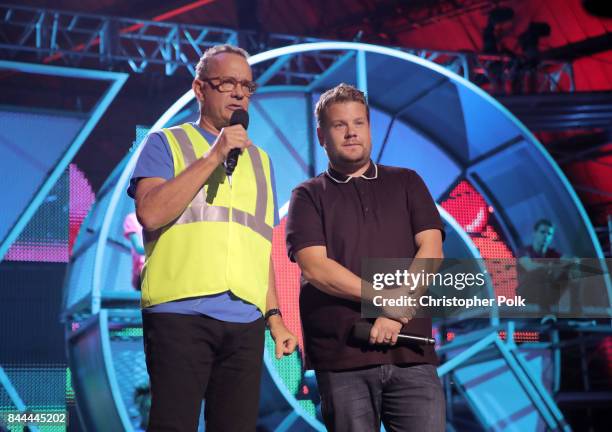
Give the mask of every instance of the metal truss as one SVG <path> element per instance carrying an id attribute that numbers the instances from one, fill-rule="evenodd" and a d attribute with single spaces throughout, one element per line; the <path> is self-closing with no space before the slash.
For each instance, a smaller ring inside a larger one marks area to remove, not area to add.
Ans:
<path id="1" fill-rule="evenodd" d="M 567 422 L 555 401 L 525 360 L 514 340 L 515 325 L 514 321 L 509 321 L 503 326 L 495 326 L 458 336 L 450 342 L 437 349 L 438 354 L 447 360 L 437 368 L 438 375 L 444 379 L 444 375 L 452 376 L 459 367 L 477 356 L 487 349 L 499 354 L 504 365 L 512 375 L 513 380 L 523 389 L 525 400 L 549 430 L 571 432 L 571 428 Z M 479 404 L 474 404 L 472 411 L 485 429 L 491 423 L 483 414 L 483 407 L 479 407 Z M 466 392 L 460 384 L 455 387 L 461 395 L 466 399 Z M 499 333 L 505 327 L 506 341 L 501 340 Z M 446 357 L 449 353 L 454 355 Z M 450 383 L 449 377 L 445 379 Z M 452 416 L 452 408 L 449 412 Z"/>
<path id="2" fill-rule="evenodd" d="M 163 22 L 147 21 L 138 19 L 114 17 L 17 6 L 0 6 L 0 51 L 19 60 L 26 60 L 20 56 L 29 55 L 29 60 L 41 61 L 45 63 L 58 62 L 77 67 L 91 66 L 91 62 L 106 69 L 123 69 L 127 66 L 132 72 L 141 73 L 147 71 L 152 65 L 162 66 L 166 75 L 173 75 L 179 68 L 186 68 L 191 74 L 195 74 L 194 65 L 207 47 L 221 43 L 237 44 L 237 32 L 229 29 Z"/>
<path id="3" fill-rule="evenodd" d="M 279 34 L 266 34 L 215 27 L 95 15 L 29 7 L 0 5 L 0 54 L 15 60 L 62 64 L 75 67 L 91 67 L 140 73 L 162 70 L 168 77 L 183 69 L 195 75 L 194 66 L 205 49 L 213 45 L 223 43 L 238 44 L 254 53 L 298 43 L 323 41 L 319 39 Z M 401 48 L 401 50 L 436 63 L 483 87 L 491 93 L 506 94 L 568 92 L 575 90 L 571 63 L 546 61 L 533 64 L 519 57 Z M 312 83 L 328 70 L 341 66 L 348 58 L 346 52 L 302 53 L 256 67 L 261 83 L 282 84 L 312 87 Z"/>
<path id="4" fill-rule="evenodd" d="M 568 62 L 550 60 L 534 61 L 521 56 L 467 54 L 470 63 L 468 79 L 480 85 L 486 84 L 488 92 L 496 94 L 534 94 L 562 92 L 566 93 L 575 91 L 574 75 L 572 64 Z"/>

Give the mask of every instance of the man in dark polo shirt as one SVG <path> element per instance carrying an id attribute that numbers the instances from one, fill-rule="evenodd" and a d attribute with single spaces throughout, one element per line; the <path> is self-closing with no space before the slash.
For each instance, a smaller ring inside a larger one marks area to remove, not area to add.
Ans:
<path id="1" fill-rule="evenodd" d="M 377 431 L 383 421 L 387 431 L 443 431 L 445 427 L 444 395 L 436 371 L 437 358 L 433 347 L 396 344 L 403 321 L 380 316 L 373 323 L 369 344 L 356 342 L 351 335 L 352 327 L 360 318 L 362 258 L 442 258 L 443 225 L 434 203 L 422 179 L 412 170 L 374 164 L 370 159 L 371 141 L 369 110 L 363 93 L 349 85 L 341 84 L 321 95 L 315 110 L 318 125 L 317 135 L 329 158 L 329 166 L 326 172 L 301 184 L 293 191 L 287 221 L 287 246 L 290 259 L 298 263 L 302 271 L 300 303 L 307 367 L 315 369 L 321 397 L 323 418 L 329 431 Z M 404 325 L 403 331 L 431 337 L 431 319 L 414 318 Z"/>

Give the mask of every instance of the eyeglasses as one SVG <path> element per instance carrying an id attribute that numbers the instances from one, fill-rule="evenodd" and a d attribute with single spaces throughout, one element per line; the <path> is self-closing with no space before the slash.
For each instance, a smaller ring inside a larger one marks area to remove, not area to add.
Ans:
<path id="1" fill-rule="evenodd" d="M 211 87 L 220 92 L 230 92 L 234 91 L 237 85 L 240 84 L 247 97 L 249 97 L 256 91 L 258 87 L 257 83 L 248 80 L 244 80 L 240 81 L 235 78 L 231 77 L 226 77 L 220 76 L 218 77 L 202 78 L 199 80 L 209 83 Z M 217 83 L 213 82 L 217 80 Z"/>

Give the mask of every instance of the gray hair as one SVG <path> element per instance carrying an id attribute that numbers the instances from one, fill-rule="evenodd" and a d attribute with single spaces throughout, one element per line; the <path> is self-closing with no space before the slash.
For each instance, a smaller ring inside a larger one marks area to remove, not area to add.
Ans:
<path id="1" fill-rule="evenodd" d="M 249 56 L 247 51 L 239 47 L 227 44 L 222 44 L 213 46 L 205 51 L 199 60 L 196 66 L 196 77 L 200 79 L 206 77 L 209 70 L 210 64 L 210 60 L 216 55 L 223 53 L 231 53 L 239 55 L 248 60 Z"/>

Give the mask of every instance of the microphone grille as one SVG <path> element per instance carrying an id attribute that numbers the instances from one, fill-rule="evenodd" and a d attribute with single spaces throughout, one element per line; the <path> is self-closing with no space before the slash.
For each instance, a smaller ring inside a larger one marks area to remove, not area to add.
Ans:
<path id="1" fill-rule="evenodd" d="M 249 123 L 249 117 L 248 112 L 242 109 L 238 109 L 233 112 L 231 117 L 230 120 L 230 126 L 236 125 L 238 124 L 242 125 L 245 130 L 248 129 Z"/>

